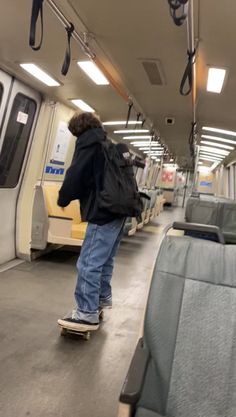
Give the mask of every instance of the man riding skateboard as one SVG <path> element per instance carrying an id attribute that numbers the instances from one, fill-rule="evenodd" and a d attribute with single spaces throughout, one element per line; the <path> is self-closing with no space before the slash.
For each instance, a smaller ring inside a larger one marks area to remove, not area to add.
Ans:
<path id="1" fill-rule="evenodd" d="M 80 332 L 99 329 L 99 309 L 112 306 L 112 298 L 111 281 L 115 256 L 121 239 L 125 219 L 123 215 L 115 214 L 98 206 L 98 196 L 102 188 L 105 159 L 101 144 L 107 140 L 101 122 L 92 113 L 81 113 L 73 116 L 68 125 L 70 132 L 77 137 L 72 163 L 66 173 L 65 179 L 59 192 L 58 203 L 59 207 L 66 207 L 72 200 L 79 199 L 82 220 L 88 222 L 86 234 L 77 264 L 78 273 L 75 293 L 76 307 L 68 318 L 58 319 L 58 324 L 63 327 Z"/>

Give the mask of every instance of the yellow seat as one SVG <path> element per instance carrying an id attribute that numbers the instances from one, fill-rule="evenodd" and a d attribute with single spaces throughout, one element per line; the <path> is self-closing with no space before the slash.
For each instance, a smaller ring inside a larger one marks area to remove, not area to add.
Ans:
<path id="1" fill-rule="evenodd" d="M 87 227 L 87 223 L 83 222 L 79 224 L 73 224 L 72 227 L 71 237 L 77 239 L 84 239 Z"/>
<path id="2" fill-rule="evenodd" d="M 61 184 L 48 184 L 44 183 L 43 188 L 45 200 L 48 212 L 48 216 L 55 217 L 68 218 L 72 219 L 71 237 L 74 238 L 83 240 L 85 236 L 87 225 L 87 223 L 81 221 L 80 208 L 79 201 L 77 200 L 72 201 L 68 206 L 63 209 L 57 205 L 58 195 L 59 189 L 60 191 Z"/>

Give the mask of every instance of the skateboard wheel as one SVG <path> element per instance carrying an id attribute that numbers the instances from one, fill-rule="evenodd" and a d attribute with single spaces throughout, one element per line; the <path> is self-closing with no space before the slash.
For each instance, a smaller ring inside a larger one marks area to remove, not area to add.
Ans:
<path id="1" fill-rule="evenodd" d="M 67 330 L 64 328 L 62 328 L 61 331 L 61 336 L 65 336 L 67 334 Z"/>
<path id="2" fill-rule="evenodd" d="M 90 341 L 90 336 L 91 336 L 90 332 L 88 332 L 84 334 L 84 339 L 88 341 L 89 339 Z"/>
<path id="3" fill-rule="evenodd" d="M 102 310 L 99 314 L 99 319 L 102 320 L 104 319 L 104 313 Z"/>

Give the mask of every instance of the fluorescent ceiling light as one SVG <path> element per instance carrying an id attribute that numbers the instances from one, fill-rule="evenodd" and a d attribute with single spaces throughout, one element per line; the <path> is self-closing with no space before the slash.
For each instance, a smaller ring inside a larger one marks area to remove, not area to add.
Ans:
<path id="1" fill-rule="evenodd" d="M 199 168 L 199 172 L 208 172 L 206 173 L 210 172 L 211 168 L 211 167 L 204 166 L 200 166 Z"/>
<path id="2" fill-rule="evenodd" d="M 19 65 L 26 71 L 39 80 L 48 86 L 52 87 L 55 86 L 60 86 L 60 83 L 59 83 L 36 65 L 31 63 L 25 63 Z"/>
<path id="3" fill-rule="evenodd" d="M 134 141 L 130 143 L 131 145 L 144 146 L 153 146 L 164 147 L 158 142 L 142 141 Z"/>
<path id="4" fill-rule="evenodd" d="M 215 154 L 202 152 L 201 154 L 200 152 L 200 157 L 204 156 L 214 158 L 218 160 L 223 160 L 224 158 L 224 156 L 219 156 Z"/>
<path id="5" fill-rule="evenodd" d="M 204 163 L 200 161 L 199 160 L 198 165 L 202 165 Z"/>
<path id="6" fill-rule="evenodd" d="M 160 159 L 157 158 L 152 156 L 151 159 L 156 160 L 154 161 L 160 162 Z"/>
<path id="7" fill-rule="evenodd" d="M 211 171 L 213 171 L 219 164 L 219 162 L 214 162 L 216 163 L 213 163 L 211 167 Z"/>
<path id="8" fill-rule="evenodd" d="M 227 143 L 236 145 L 236 140 L 232 140 L 220 137 L 208 135 L 201 135 L 202 138 L 209 139 L 216 141 L 224 142 Z"/>
<path id="9" fill-rule="evenodd" d="M 159 149 L 160 150 L 148 150 L 142 152 L 144 153 L 156 153 L 163 154 L 163 150 Z"/>
<path id="10" fill-rule="evenodd" d="M 221 159 L 220 160 L 225 158 L 225 156 L 219 155 L 212 153 L 205 152 L 201 152 L 200 155 L 200 156 L 202 155 L 210 157 L 213 157 L 217 159 Z"/>
<path id="11" fill-rule="evenodd" d="M 207 154 L 212 156 L 216 156 L 218 158 L 224 158 L 225 156 L 226 155 L 221 155 L 217 154 L 214 152 L 204 150 L 200 150 L 200 154 L 204 154 L 202 153 Z"/>
<path id="12" fill-rule="evenodd" d="M 83 111 L 88 112 L 95 112 L 95 110 L 82 100 L 80 99 L 74 99 L 70 101 L 72 102 L 72 103 Z"/>
<path id="13" fill-rule="evenodd" d="M 160 145 L 152 145 L 144 144 L 134 143 L 133 146 L 143 148 L 149 149 L 152 148 L 150 149 L 155 148 L 162 149 L 164 148 Z"/>
<path id="14" fill-rule="evenodd" d="M 166 167 L 176 168 L 179 166 L 177 164 L 171 163 L 164 163 L 166 164 L 162 164 Z"/>
<path id="15" fill-rule="evenodd" d="M 151 152 L 147 151 L 142 152 L 145 154 L 156 155 L 161 155 L 164 153 L 162 152 L 149 151 Z"/>
<path id="16" fill-rule="evenodd" d="M 146 146 L 144 147 L 139 147 L 140 150 L 148 150 L 151 148 Z M 152 151 L 153 150 L 163 149 L 161 147 L 151 147 Z"/>
<path id="17" fill-rule="evenodd" d="M 162 154 L 156 153 L 146 153 L 147 156 L 151 156 L 162 157 Z"/>
<path id="18" fill-rule="evenodd" d="M 165 151 L 164 150 L 161 146 L 156 147 L 158 146 L 147 146 L 149 147 L 145 146 L 141 146 L 137 144 L 132 146 L 134 146 L 134 148 L 140 148 L 138 149 L 145 147 L 143 148 L 147 148 L 142 150 L 144 150 L 149 151 L 147 150 L 154 149 L 161 151 Z"/>
<path id="19" fill-rule="evenodd" d="M 212 153 L 221 155 L 225 155 L 225 156 L 229 155 L 230 152 L 228 151 L 223 150 L 215 148 L 204 146 L 200 146 L 200 150 L 203 151 L 211 152 Z"/>
<path id="20" fill-rule="evenodd" d="M 77 63 L 82 70 L 98 85 L 107 85 L 110 83 L 109 82 L 98 67 L 91 61 L 78 61 Z"/>
<path id="21" fill-rule="evenodd" d="M 162 152 L 163 154 L 164 150 L 161 148 L 156 149 L 158 148 L 150 148 L 143 151 L 145 152 L 143 153 L 148 152 Z"/>
<path id="22" fill-rule="evenodd" d="M 208 73 L 207 90 L 208 92 L 221 93 L 225 77 L 226 73 L 226 71 L 225 69 L 215 68 L 209 68 Z"/>
<path id="23" fill-rule="evenodd" d="M 201 144 L 209 145 L 210 146 L 217 147 L 225 149 L 233 150 L 235 148 L 233 147 L 228 145 L 220 144 L 208 141 L 203 140 L 202 139 Z"/>
<path id="24" fill-rule="evenodd" d="M 217 159 L 216 158 L 204 156 L 200 157 L 201 160 L 209 161 L 216 162 L 216 161 L 220 163 L 222 161 Z"/>
<path id="25" fill-rule="evenodd" d="M 235 131 L 231 131 L 217 128 L 214 128 L 205 126 L 201 128 L 204 130 L 205 130 L 217 133 L 229 135 L 234 136 L 236 136 L 236 132 Z"/>
<path id="26" fill-rule="evenodd" d="M 115 125 L 113 126 L 120 125 L 126 125 L 127 121 L 111 121 L 109 122 L 104 122 L 103 125 L 111 126 Z M 130 121 L 129 120 L 128 125 L 134 125 L 138 124 L 138 125 L 142 124 L 142 121 Z"/>
<path id="27" fill-rule="evenodd" d="M 141 135 L 139 136 L 131 135 L 129 136 L 124 136 L 123 139 L 125 140 L 140 139 L 150 139 L 153 137 L 149 135 Z"/>
<path id="28" fill-rule="evenodd" d="M 118 130 L 114 131 L 115 134 L 119 134 L 134 133 L 147 133 L 150 131 L 147 129 L 126 129 L 124 130 Z"/>

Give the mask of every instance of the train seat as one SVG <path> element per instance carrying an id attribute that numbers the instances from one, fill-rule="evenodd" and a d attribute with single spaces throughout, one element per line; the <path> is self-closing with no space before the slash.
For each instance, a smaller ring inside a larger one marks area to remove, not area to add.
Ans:
<path id="1" fill-rule="evenodd" d="M 143 337 L 139 341 L 120 396 L 119 417 L 191 417 L 202 416 L 207 417 L 232 416 L 236 415 L 236 284 L 236 246 L 185 236 L 181 237 L 166 235 L 162 242 L 154 270 L 147 305 Z"/>
<path id="2" fill-rule="evenodd" d="M 56 184 L 48 184 L 44 183 L 43 188 L 46 203 L 49 217 L 50 216 L 56 216 L 60 217 L 71 218 L 72 219 L 74 224 L 81 223 L 81 220 L 79 204 L 76 200 L 71 202 L 68 206 L 63 209 L 57 205 L 58 193 L 60 189 L 60 185 Z"/>
<path id="3" fill-rule="evenodd" d="M 125 223 L 124 230 L 124 235 L 129 236 L 131 236 L 135 234 L 136 233 L 137 225 L 137 220 L 134 218 L 128 217 Z"/>
<path id="4" fill-rule="evenodd" d="M 62 222 L 61 220 L 65 219 L 65 225 L 64 229 L 60 229 L 62 234 L 66 237 L 80 240 L 80 241 L 84 240 L 85 235 L 87 227 L 87 223 L 81 221 L 80 210 L 79 202 L 76 200 L 71 202 L 68 206 L 63 209 L 57 205 L 58 193 L 60 188 L 60 184 L 43 184 L 43 191 L 48 213 L 49 219 L 51 219 L 51 226 L 55 220 L 57 224 L 53 229 L 62 227 Z M 71 245 L 77 242 L 71 241 Z"/>
<path id="5" fill-rule="evenodd" d="M 232 200 L 221 198 L 209 196 L 200 196 L 200 198 L 189 198 L 186 207 L 185 217 L 187 222 L 199 223 L 204 224 L 214 225 L 218 226 L 221 230 L 224 236 L 227 243 L 236 243 L 236 203 Z"/>
<path id="6" fill-rule="evenodd" d="M 71 237 L 77 239 L 84 239 L 86 233 L 87 227 L 87 223 L 83 222 L 79 223 L 81 224 L 72 224 Z"/>

